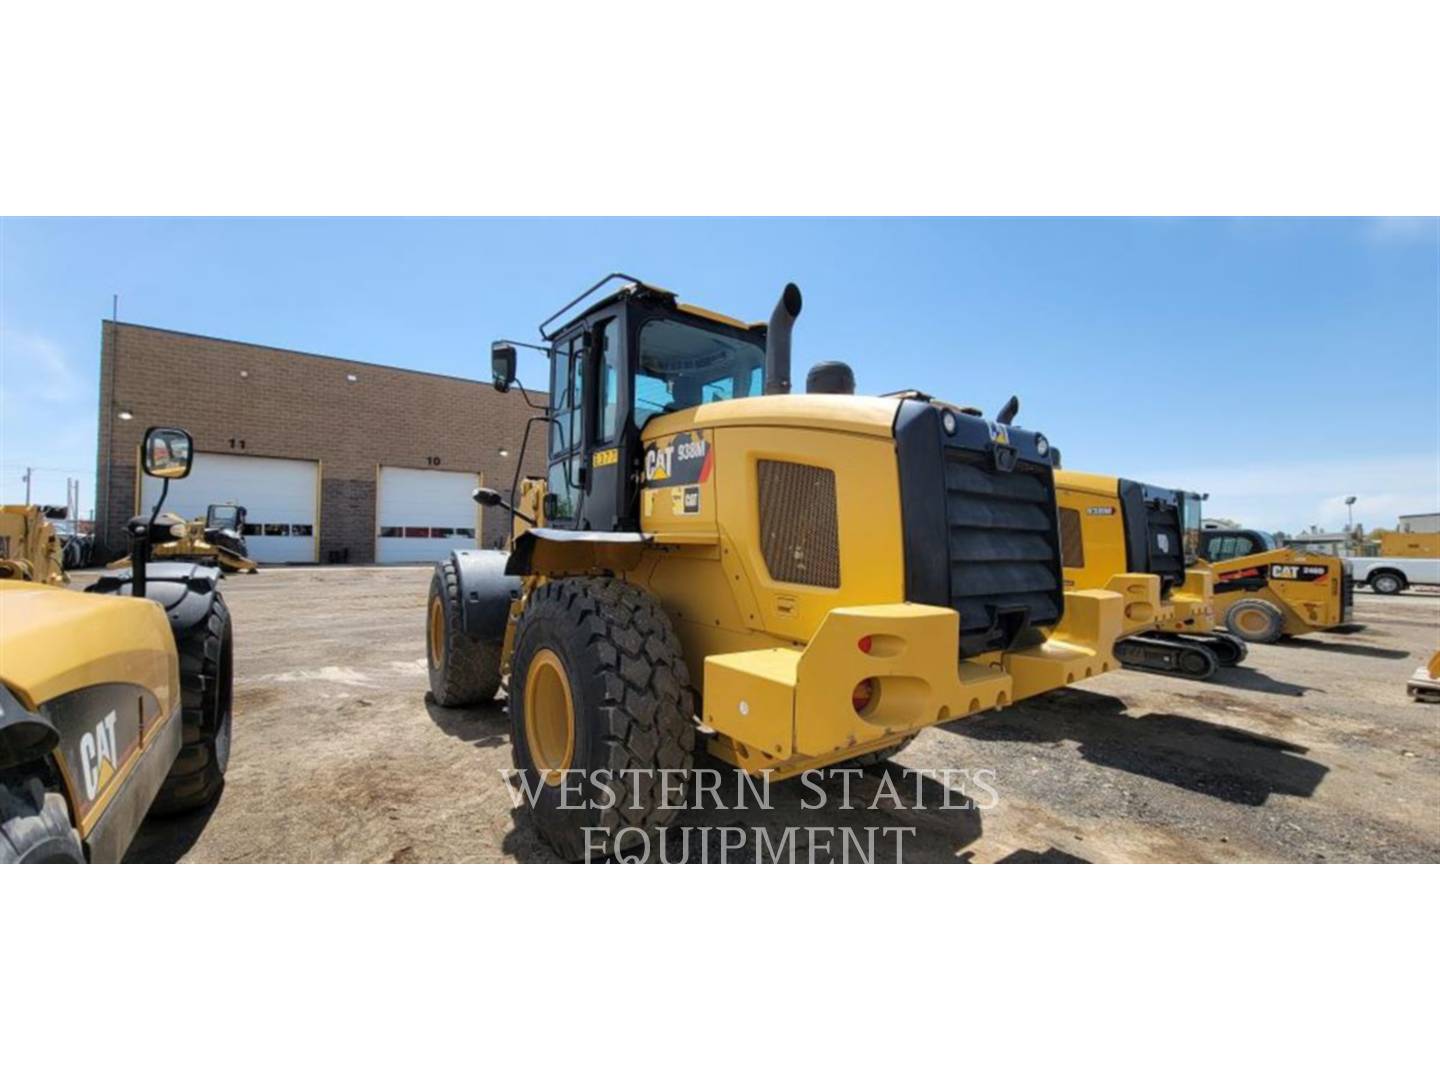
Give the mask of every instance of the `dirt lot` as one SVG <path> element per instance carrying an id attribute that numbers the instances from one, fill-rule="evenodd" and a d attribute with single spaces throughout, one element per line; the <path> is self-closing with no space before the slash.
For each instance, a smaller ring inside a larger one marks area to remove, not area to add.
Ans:
<path id="1" fill-rule="evenodd" d="M 797 782 L 775 785 L 770 812 L 730 808 L 686 811 L 678 825 L 801 827 L 800 859 L 827 857 L 806 827 L 876 828 L 876 859 L 954 862 L 1434 861 L 1440 858 L 1440 707 L 1412 703 L 1403 692 L 1407 676 L 1440 642 L 1440 595 L 1385 598 L 1358 593 L 1355 616 L 1366 630 L 1253 648 L 1247 665 L 1202 684 L 1120 671 L 1018 707 L 926 731 L 897 759 L 900 766 L 850 779 L 850 809 L 841 809 L 842 781 L 828 782 L 825 810 L 801 810 L 818 796 Z M 129 856 L 135 861 L 549 861 L 523 810 L 516 811 L 500 770 L 510 766 L 509 728 L 502 706 L 450 711 L 428 703 L 422 627 L 429 568 L 274 569 L 225 581 L 238 635 L 234 740 L 227 787 L 211 811 L 145 825 Z M 719 831 L 696 835 L 689 857 L 718 859 Z M 732 862 L 755 857 L 749 846 L 728 852 Z"/>

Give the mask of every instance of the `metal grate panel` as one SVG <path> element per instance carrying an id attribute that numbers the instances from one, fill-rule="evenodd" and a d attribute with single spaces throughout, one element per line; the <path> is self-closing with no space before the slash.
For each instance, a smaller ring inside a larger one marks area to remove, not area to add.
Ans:
<path id="1" fill-rule="evenodd" d="M 961 655 L 968 656 L 1010 647 L 1024 628 L 1053 625 L 1060 619 L 1063 602 L 1060 550 L 1052 474 L 1048 467 L 1022 462 L 1011 472 L 996 471 L 991 456 L 964 449 L 947 448 L 944 457 L 950 574 L 950 604 L 961 616 Z"/>
<path id="2" fill-rule="evenodd" d="M 1059 521 L 1062 565 L 1067 568 L 1084 568 L 1084 556 L 1082 524 L 1079 511 L 1072 508 L 1060 507 L 1059 512 Z"/>
<path id="3" fill-rule="evenodd" d="M 840 585 L 839 547 L 835 475 L 832 470 L 785 461 L 759 460 L 758 466 L 759 516 L 762 554 L 771 577 L 780 582 L 834 588 Z"/>

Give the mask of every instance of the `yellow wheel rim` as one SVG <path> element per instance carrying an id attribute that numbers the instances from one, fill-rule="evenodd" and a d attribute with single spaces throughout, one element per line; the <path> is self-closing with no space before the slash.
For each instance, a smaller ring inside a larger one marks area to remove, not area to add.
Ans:
<path id="1" fill-rule="evenodd" d="M 1238 613 L 1237 622 L 1240 628 L 1250 633 L 1263 633 L 1268 627 L 1269 621 L 1263 613 L 1252 609 L 1247 609 Z"/>
<path id="2" fill-rule="evenodd" d="M 524 709 L 526 737 L 531 759 L 545 782 L 552 786 L 560 785 L 564 771 L 570 767 L 574 756 L 575 726 L 573 701 L 566 671 L 558 655 L 548 648 L 541 648 L 532 658 L 526 672 L 524 691 Z"/>
<path id="3" fill-rule="evenodd" d="M 440 596 L 435 596 L 431 601 L 428 617 L 428 632 L 429 658 L 430 666 L 437 671 L 441 668 L 444 648 L 444 615 L 442 602 Z"/>

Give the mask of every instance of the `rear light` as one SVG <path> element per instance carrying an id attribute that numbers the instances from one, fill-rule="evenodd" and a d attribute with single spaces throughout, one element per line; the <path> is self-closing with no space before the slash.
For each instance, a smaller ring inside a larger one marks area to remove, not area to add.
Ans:
<path id="1" fill-rule="evenodd" d="M 873 702 L 876 694 L 876 687 L 874 678 L 867 678 L 858 683 L 852 691 L 852 706 L 857 713 L 863 715 Z"/>
<path id="2" fill-rule="evenodd" d="M 869 635 L 861 637 L 856 644 L 862 653 L 870 654 L 873 646 L 873 638 Z"/>

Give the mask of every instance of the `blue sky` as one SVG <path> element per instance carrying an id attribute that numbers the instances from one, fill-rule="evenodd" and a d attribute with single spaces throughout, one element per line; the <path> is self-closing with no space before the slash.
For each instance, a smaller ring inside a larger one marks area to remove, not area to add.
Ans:
<path id="1" fill-rule="evenodd" d="M 844 359 L 855 368 L 860 393 L 915 387 L 992 412 L 1013 392 L 1023 401 L 1019 422 L 1046 432 L 1072 467 L 1211 492 L 1208 512 L 1272 530 L 1344 524 L 1343 496 L 1357 494 L 1357 521 L 1391 527 L 1397 514 L 1440 510 L 1440 280 L 1440 223 L 1435 219 L 468 219 L 10 219 L 0 224 L 0 501 L 20 501 L 24 467 L 34 465 L 36 501 L 63 501 L 66 475 L 82 478 L 84 507 L 93 505 L 100 324 L 118 291 L 123 320 L 479 379 L 488 374 L 488 342 L 500 335 L 532 340 L 537 322 L 603 273 L 619 269 L 676 290 L 685 300 L 747 318 L 764 319 L 787 279 L 802 286 L 806 305 L 795 338 L 797 375 L 817 359 Z M 540 365 L 522 356 L 521 378 L 541 384 Z"/>

